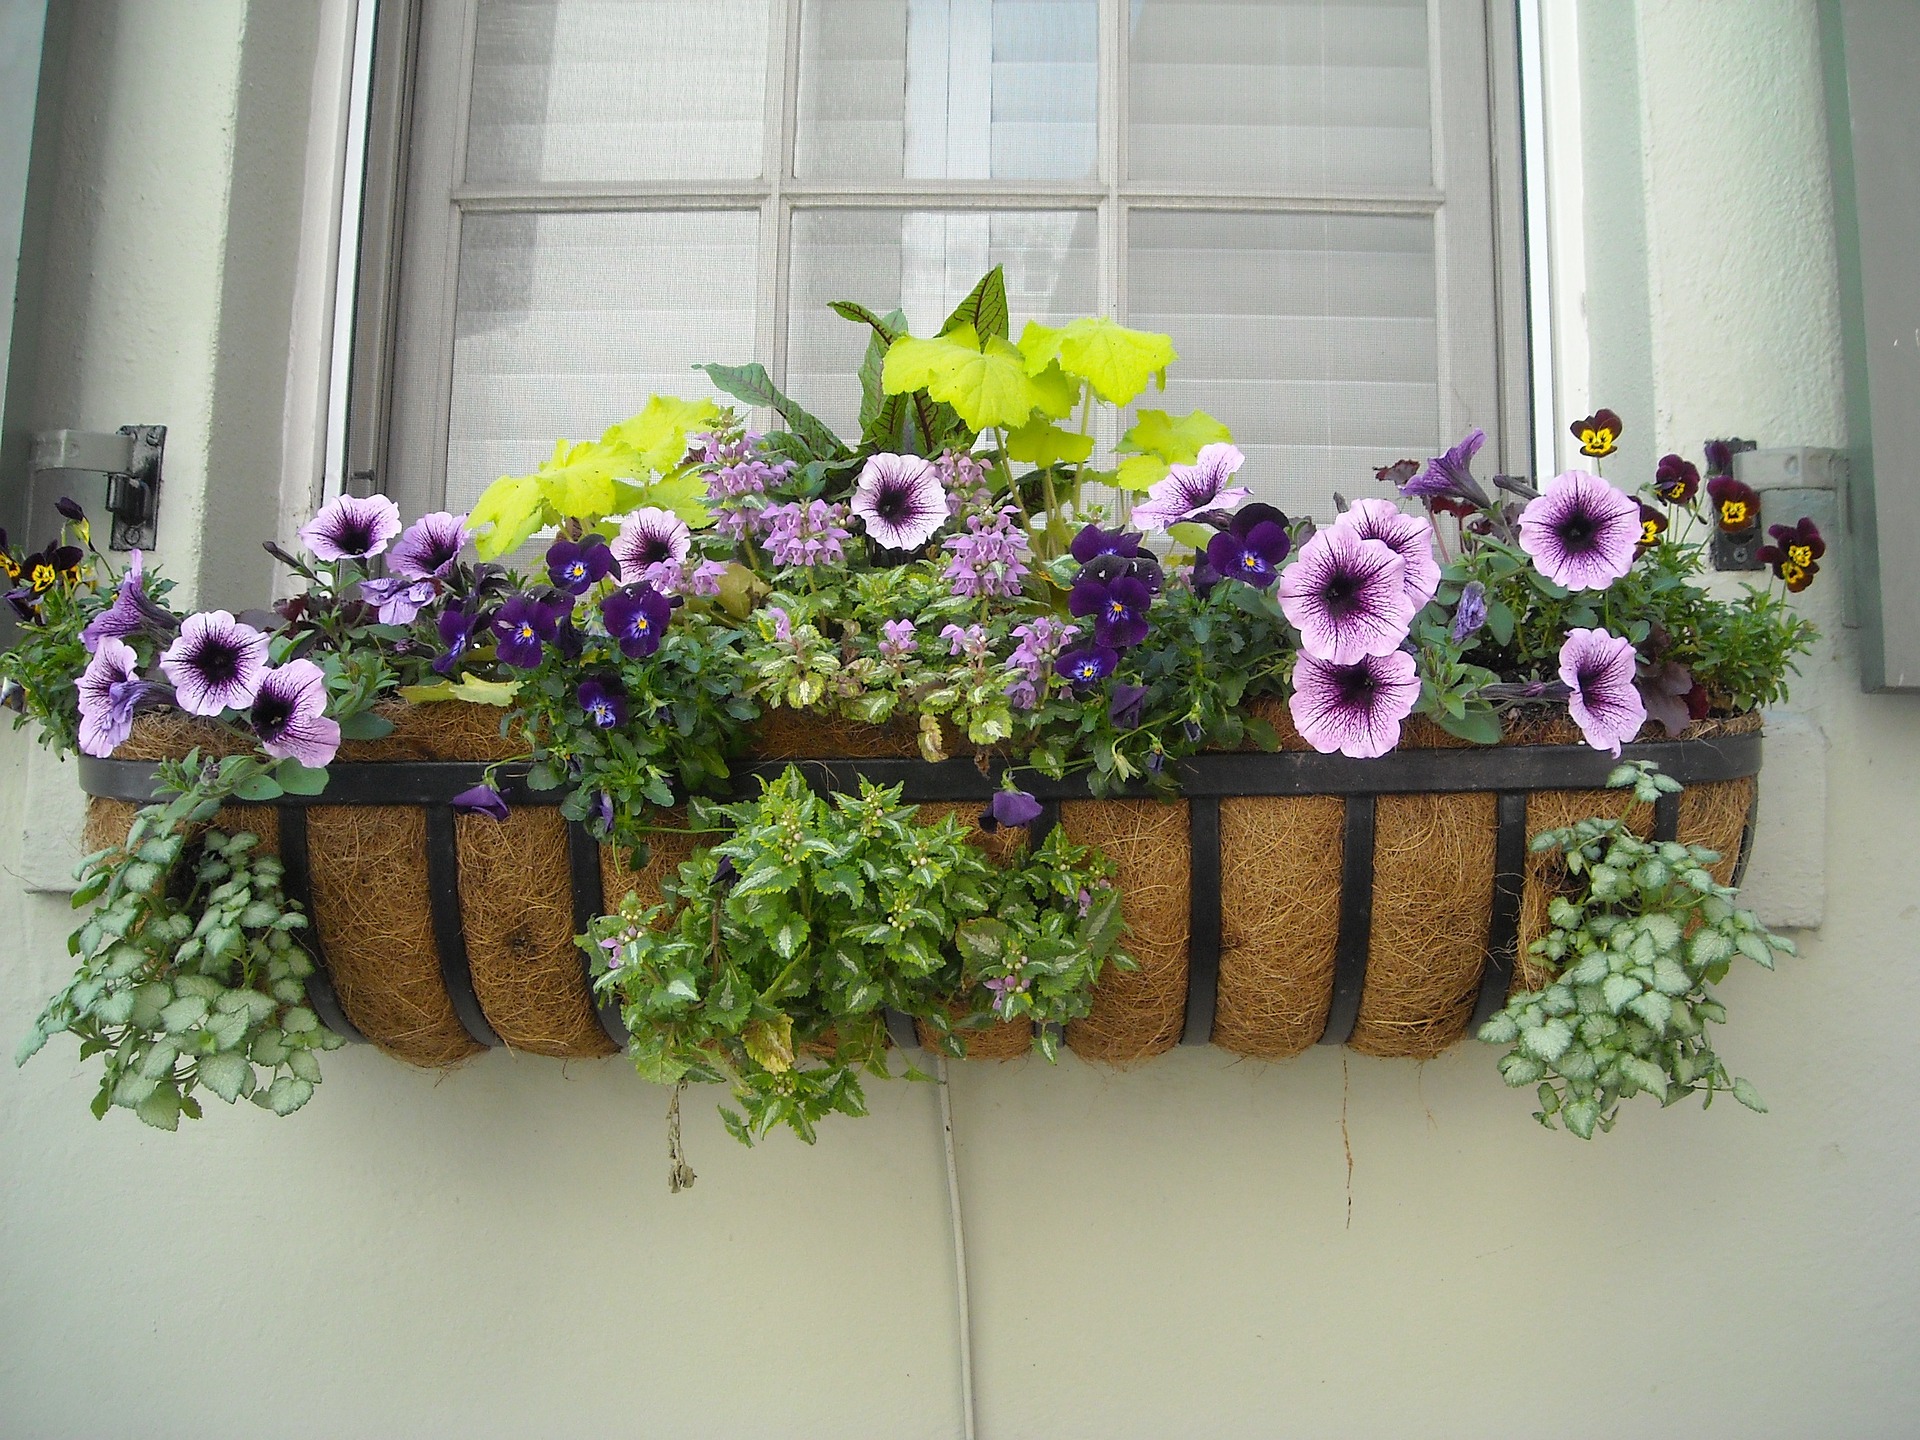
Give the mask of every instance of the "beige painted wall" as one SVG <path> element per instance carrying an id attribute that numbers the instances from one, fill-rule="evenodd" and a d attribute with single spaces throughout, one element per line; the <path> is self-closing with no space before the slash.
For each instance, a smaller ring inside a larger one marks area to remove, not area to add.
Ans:
<path id="1" fill-rule="evenodd" d="M 1914 1432 L 1920 1152 L 1906 1118 L 1920 1074 L 1915 892 L 1904 850 L 1920 842 L 1920 702 L 1859 695 L 1842 634 L 1810 701 L 1832 741 L 1826 813 L 1794 817 L 1827 833 L 1829 920 L 1781 974 L 1732 979 L 1726 1050 L 1775 1105 L 1770 1118 L 1726 1108 L 1639 1113 L 1592 1146 L 1538 1130 L 1477 1045 L 1422 1067 L 1318 1051 L 1275 1067 L 1199 1050 L 1119 1075 L 1075 1062 L 960 1068 L 953 1083 L 971 1274 L 982 1436 L 1639 1434 L 1879 1436 Z M 875 1088 L 871 1119 L 830 1124 L 814 1150 L 784 1139 L 744 1152 L 694 1103 L 687 1138 L 701 1183 L 679 1198 L 663 1189 L 662 1094 L 612 1063 L 565 1066 L 496 1053 L 441 1079 L 355 1049 L 332 1056 L 318 1100 L 293 1121 L 222 1112 L 172 1138 L 85 1116 L 90 1082 L 58 1044 L 23 1071 L 0 1070 L 0 1432 L 83 1436 L 136 1425 L 159 1435 L 739 1434 L 949 1436 L 959 1433 L 953 1287 L 935 1093 L 929 1085 Z M 1841 439 L 1820 111 L 1808 0 L 1645 1 L 1621 7 L 1637 36 L 1656 398 L 1663 447 L 1731 428 L 1783 445 Z M 86 4 L 109 49 L 132 27 L 179 91 L 160 120 L 103 99 L 80 155 L 68 225 L 195 197 L 183 244 L 164 225 L 119 232 L 63 283 L 77 297 L 154 287 L 169 324 L 90 305 L 60 375 L 83 423 L 158 404 L 178 426 L 183 492 L 220 407 L 213 335 L 259 334 L 261 317 L 223 315 L 222 295 L 265 306 L 200 208 L 224 204 L 245 27 L 243 7 L 182 0 Z M 0 1037 L 15 1037 L 63 971 L 64 904 L 0 890 Z M 0 803 L 18 813 L 23 739 L 0 741 Z M 1568 1349 L 1573 1322 L 1597 1326 L 1598 1344 Z M 18 872 L 18 844 L 0 836 L 0 866 Z"/>

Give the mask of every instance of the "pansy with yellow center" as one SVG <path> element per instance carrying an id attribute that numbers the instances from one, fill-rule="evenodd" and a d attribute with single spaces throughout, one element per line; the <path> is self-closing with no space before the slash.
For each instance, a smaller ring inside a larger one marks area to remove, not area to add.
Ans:
<path id="1" fill-rule="evenodd" d="M 1799 593 L 1808 587 L 1818 572 L 1818 560 L 1825 555 L 1825 542 L 1811 518 L 1801 517 L 1793 526 L 1777 525 L 1768 528 L 1772 543 L 1759 549 L 1755 558 L 1772 566 L 1775 575 L 1783 581 L 1790 592 Z"/>
<path id="2" fill-rule="evenodd" d="M 1668 528 L 1668 518 L 1662 510 L 1642 502 L 1640 506 L 1640 535 L 1636 545 L 1636 556 L 1644 554 L 1653 547 Z"/>
<path id="3" fill-rule="evenodd" d="M 1581 453 L 1590 457 L 1602 458 L 1616 452 L 1623 425 L 1617 413 L 1602 408 L 1594 414 L 1574 422 L 1570 427 L 1571 432 L 1580 442 Z"/>
<path id="4" fill-rule="evenodd" d="M 1707 487 L 1718 529 L 1735 534 L 1757 528 L 1760 518 L 1760 498 L 1753 489 L 1729 475 L 1718 475 L 1709 480 Z"/>

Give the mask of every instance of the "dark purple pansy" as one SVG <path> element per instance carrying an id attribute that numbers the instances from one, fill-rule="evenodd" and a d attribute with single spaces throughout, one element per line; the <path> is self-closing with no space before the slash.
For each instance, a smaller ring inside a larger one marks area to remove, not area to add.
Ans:
<path id="1" fill-rule="evenodd" d="M 476 617 L 461 610 L 448 610 L 439 615 L 437 628 L 445 652 L 432 662 L 432 670 L 443 675 L 449 674 L 466 651 L 471 641 Z"/>
<path id="2" fill-rule="evenodd" d="M 415 581 L 448 579 L 453 572 L 460 551 L 470 537 L 465 524 L 466 516 L 442 511 L 421 515 L 394 544 L 388 556 L 388 569 L 394 575 Z"/>
<path id="3" fill-rule="evenodd" d="M 1715 521 L 1720 530 L 1734 534 L 1757 529 L 1761 515 L 1759 495 L 1749 486 L 1729 475 L 1717 475 L 1707 482 L 1707 491 L 1712 501 Z"/>
<path id="4" fill-rule="evenodd" d="M 671 613 L 668 599 L 642 581 L 624 586 L 608 595 L 601 603 L 601 613 L 607 632 L 627 659 L 645 658 L 657 651 L 664 637 Z"/>
<path id="5" fill-rule="evenodd" d="M 1782 579 L 1790 592 L 1799 593 L 1809 586 L 1820 568 L 1816 562 L 1825 555 L 1825 542 L 1811 517 L 1801 517 L 1794 526 L 1775 525 L 1768 528 L 1773 543 L 1762 547 L 1756 553 L 1756 559 L 1771 566 L 1776 577 Z"/>
<path id="6" fill-rule="evenodd" d="M 1704 445 L 1704 453 L 1707 464 L 1707 474 L 1714 477 L 1730 475 L 1732 468 L 1732 451 L 1730 443 L 1724 439 L 1707 440 Z"/>
<path id="7" fill-rule="evenodd" d="M 1351 664 L 1332 663 L 1304 653 L 1296 661 L 1289 707 L 1299 734 L 1317 751 L 1359 758 L 1375 758 L 1393 749 L 1399 741 L 1402 723 L 1412 712 L 1421 690 L 1414 657 L 1398 649 L 1383 655 L 1362 656 Z"/>
<path id="8" fill-rule="evenodd" d="M 76 683 L 79 714 L 78 743 L 83 754 L 104 758 L 129 737 L 136 712 L 157 704 L 166 698 L 165 687 L 136 678 L 137 657 L 131 647 L 118 638 L 104 636 Z"/>
<path id="9" fill-rule="evenodd" d="M 1116 729 L 1125 730 L 1135 729 L 1141 722 L 1149 686 L 1124 682 L 1116 682 L 1112 688 L 1109 706 L 1109 719 Z"/>
<path id="10" fill-rule="evenodd" d="M 1112 674 L 1118 662 L 1118 652 L 1109 646 L 1095 643 L 1081 646 L 1061 654 L 1055 662 L 1056 672 L 1076 688 L 1083 689 L 1103 680 Z"/>
<path id="11" fill-rule="evenodd" d="M 253 704 L 266 670 L 268 637 L 253 627 L 239 623 L 228 611 L 215 611 L 189 615 L 158 663 L 174 686 L 178 708 L 194 715 L 214 716 L 227 709 L 246 709 Z"/>
<path id="12" fill-rule="evenodd" d="M 380 495 L 361 497 L 342 495 L 327 504 L 299 533 L 303 544 L 319 560 L 331 562 L 369 558 L 383 552 L 402 527 L 397 506 L 390 498 Z"/>
<path id="13" fill-rule="evenodd" d="M 924 546 L 950 517 L 947 496 L 935 466 L 923 457 L 882 452 L 868 459 L 854 487 L 849 509 L 862 520 L 868 537 L 885 549 L 911 551 Z"/>
<path id="14" fill-rule="evenodd" d="M 1270 504 L 1254 503 L 1244 507 L 1231 518 L 1228 528 L 1212 537 L 1206 548 L 1207 562 L 1220 576 L 1238 580 L 1264 590 L 1278 578 L 1280 564 L 1292 548 L 1287 517 Z"/>
<path id="15" fill-rule="evenodd" d="M 179 619 L 145 595 L 142 551 L 135 549 L 130 552 L 129 564 L 123 573 L 112 604 L 92 619 L 82 631 L 82 641 L 91 653 L 103 638 L 120 638 L 139 633 L 167 636 L 179 627 Z"/>
<path id="16" fill-rule="evenodd" d="M 1471 473 L 1472 461 L 1485 442 L 1485 431 L 1477 427 L 1441 456 L 1431 458 L 1420 472 L 1399 485 L 1401 495 L 1431 500 L 1449 497 L 1466 502 L 1477 510 L 1491 507 L 1491 499 Z"/>
<path id="17" fill-rule="evenodd" d="M 1558 674 L 1571 691 L 1567 701 L 1570 713 L 1589 746 L 1619 756 L 1622 744 L 1632 739 L 1646 721 L 1646 707 L 1636 684 L 1637 659 L 1631 642 L 1601 629 L 1571 628 L 1559 654 Z"/>
<path id="18" fill-rule="evenodd" d="M 508 804 L 498 791 L 487 785 L 481 784 L 462 792 L 451 799 L 450 804 L 454 810 L 464 813 L 484 815 L 497 821 L 504 821 L 509 817 L 510 811 Z"/>
<path id="19" fill-rule="evenodd" d="M 1148 634 L 1147 612 L 1152 600 L 1152 591 L 1143 581 L 1130 574 L 1119 575 L 1109 580 L 1084 573 L 1074 585 L 1069 597 L 1069 609 L 1073 616 L 1092 619 L 1095 639 L 1098 645 L 1125 648 L 1140 643 Z"/>
<path id="20" fill-rule="evenodd" d="M 1589 416 L 1571 423 L 1570 432 L 1580 443 L 1581 452 L 1589 457 L 1604 458 L 1616 451 L 1623 426 L 1620 416 L 1608 409 L 1602 409 Z"/>
<path id="21" fill-rule="evenodd" d="M 978 822 L 982 829 L 990 833 L 1003 826 L 1014 827 L 1028 826 L 1041 817 L 1043 808 L 1034 796 L 1025 791 L 1003 789 L 996 792 L 987 811 L 980 816 Z"/>
<path id="22" fill-rule="evenodd" d="M 1640 506 L 1640 532 L 1635 544 L 1635 556 L 1643 555 L 1654 547 L 1668 527 L 1668 518 L 1663 510 L 1642 502 Z"/>
<path id="23" fill-rule="evenodd" d="M 325 674 L 317 664 L 305 659 L 294 659 L 265 673 L 247 719 L 267 754 L 280 759 L 290 758 L 310 769 L 324 768 L 334 760 L 342 737 L 338 723 L 325 715 L 327 695 Z"/>
<path id="24" fill-rule="evenodd" d="M 1657 498 L 1670 505 L 1686 504 L 1691 501 L 1700 483 L 1700 473 L 1692 463 L 1678 454 L 1668 454 L 1658 461 L 1653 488 Z"/>
<path id="25" fill-rule="evenodd" d="M 628 717 L 628 696 L 618 677 L 611 675 L 593 675 L 582 680 L 577 691 L 578 703 L 589 720 L 599 728 L 612 729 L 625 724 Z"/>
<path id="26" fill-rule="evenodd" d="M 496 654 L 501 661 L 516 668 L 529 669 L 537 667 L 541 662 L 545 642 L 553 640 L 559 619 L 552 607 L 533 595 L 518 594 L 509 598 L 495 615 L 491 626 L 496 640 Z"/>
<path id="27" fill-rule="evenodd" d="M 1451 631 L 1451 639 L 1456 643 L 1461 643 L 1474 634 L 1486 623 L 1488 608 L 1487 594 L 1484 585 L 1477 581 L 1471 581 L 1464 586 L 1457 605 Z"/>
<path id="28" fill-rule="evenodd" d="M 1140 553 L 1141 534 L 1124 528 L 1106 530 L 1096 524 L 1088 523 L 1076 534 L 1070 544 L 1070 552 L 1075 560 L 1085 565 L 1102 556 L 1132 557 Z"/>
<path id="29" fill-rule="evenodd" d="M 1365 656 L 1396 651 L 1407 635 L 1416 610 L 1406 590 L 1404 561 L 1384 542 L 1363 537 L 1350 527 L 1338 524 L 1315 533 L 1280 577 L 1279 593 L 1282 612 L 1301 634 L 1302 651 L 1334 664 L 1348 665 Z"/>
<path id="30" fill-rule="evenodd" d="M 1519 518 L 1520 545 L 1545 577 L 1571 590 L 1603 590 L 1630 571 L 1641 531 L 1639 502 L 1600 478 L 1583 471 L 1568 471 L 1551 480 L 1542 494 L 1527 503 Z"/>
<path id="31" fill-rule="evenodd" d="M 550 582 L 568 595 L 582 595 L 596 583 L 615 574 L 620 568 L 620 562 L 603 536 L 589 532 L 578 541 L 561 537 L 550 546 L 545 556 Z"/>

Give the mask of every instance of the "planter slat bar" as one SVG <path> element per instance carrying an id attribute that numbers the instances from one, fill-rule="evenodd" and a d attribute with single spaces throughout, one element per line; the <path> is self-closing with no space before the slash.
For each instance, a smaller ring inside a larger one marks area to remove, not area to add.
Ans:
<path id="1" fill-rule="evenodd" d="M 576 935 L 584 935 L 605 909 L 599 843 L 583 823 L 574 820 L 567 825 L 567 845 L 573 924 Z M 583 973 L 589 999 L 604 1033 L 617 1048 L 624 1050 L 630 1037 L 615 999 L 595 996 L 592 956 L 584 948 L 581 952 Z"/>
<path id="2" fill-rule="evenodd" d="M 302 807 L 284 806 L 277 809 L 279 845 L 285 895 L 299 905 L 308 923 L 298 939 L 314 964 L 305 984 L 310 1006 L 326 1027 L 352 1043 L 365 1043 L 365 1037 L 345 1014 L 332 982 L 318 931 L 311 886 L 306 813 Z"/>
<path id="3" fill-rule="evenodd" d="M 1503 791 L 1498 796 L 1494 887 L 1488 933 L 1487 952 L 1469 1029 L 1475 1030 L 1504 1006 L 1516 963 L 1528 841 L 1526 824 L 1528 795 L 1523 791 Z"/>
<path id="4" fill-rule="evenodd" d="M 502 1042 L 487 1020 L 473 985 L 465 938 L 460 893 L 455 813 L 446 805 L 430 805 L 425 808 L 426 852 L 431 920 L 443 983 L 461 1024 L 476 1043 L 491 1048 L 498 1048 Z"/>
<path id="5" fill-rule="evenodd" d="M 1177 782 L 1170 795 L 1217 796 L 1369 795 L 1431 792 L 1598 789 L 1620 761 L 1586 747 L 1551 745 L 1396 751 L 1367 761 L 1306 751 L 1205 754 L 1169 763 Z M 738 767 L 735 794 L 753 794 L 752 779 L 776 777 L 790 763 L 798 764 L 813 784 L 851 792 L 863 777 L 883 785 L 902 785 L 905 802 L 992 800 L 1006 766 L 983 771 L 970 759 L 928 762 L 910 757 L 758 762 Z M 329 768 L 329 787 L 317 796 L 286 796 L 275 802 L 283 807 L 341 805 L 444 806 L 463 791 L 483 782 L 490 767 L 477 762 L 341 762 Z M 1683 784 L 1739 779 L 1759 773 L 1762 737 L 1755 733 L 1684 741 L 1664 741 L 1626 746 L 1622 759 L 1651 761 Z M 157 797 L 158 766 L 155 762 L 80 758 L 80 784 L 89 795 L 145 803 Z M 1084 776 L 1053 779 L 1015 768 L 1015 780 L 1042 802 L 1091 798 Z M 532 791 L 525 782 L 526 767 L 500 766 L 494 783 L 509 804 L 559 805 L 566 790 Z M 1117 793 L 1151 798 L 1157 792 L 1134 788 Z"/>
<path id="6" fill-rule="evenodd" d="M 1343 849 L 1342 886 L 1331 1001 L 1320 1044 L 1343 1045 L 1350 1039 L 1357 1021 L 1369 954 L 1372 911 L 1376 800 L 1373 794 L 1349 794 L 1346 803 Z"/>
<path id="7" fill-rule="evenodd" d="M 1216 796 L 1196 796 L 1189 799 L 1190 900 L 1187 993 L 1181 1044 L 1203 1045 L 1211 1042 L 1217 999 L 1222 939 L 1220 824 L 1220 799 Z"/>
<path id="8" fill-rule="evenodd" d="M 1680 796 L 1676 791 L 1659 795 L 1654 807 L 1654 840 L 1661 842 L 1677 841 L 1680 821 Z"/>

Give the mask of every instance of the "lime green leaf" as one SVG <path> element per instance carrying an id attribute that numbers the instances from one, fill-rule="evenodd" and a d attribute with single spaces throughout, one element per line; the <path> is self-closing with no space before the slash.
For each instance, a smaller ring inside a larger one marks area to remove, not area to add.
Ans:
<path id="1" fill-rule="evenodd" d="M 1218 532 L 1209 526 L 1195 522 L 1182 522 L 1169 527 L 1168 532 L 1171 538 L 1198 551 L 1204 551 L 1211 540 Z"/>
<path id="2" fill-rule="evenodd" d="M 938 333 L 944 335 L 964 328 L 969 329 L 977 336 L 998 336 L 1004 338 L 1010 334 L 1010 322 L 1002 267 L 996 265 L 986 273 L 969 294 L 946 319 Z"/>
<path id="3" fill-rule="evenodd" d="M 1101 398 L 1114 405 L 1130 404 L 1157 375 L 1164 382 L 1164 370 L 1178 357 L 1169 335 L 1131 330 L 1103 317 L 1085 317 L 1056 332 L 1031 321 L 1023 331 L 1019 348 L 1031 375 L 1038 375 L 1048 363 L 1056 360 L 1067 374 L 1088 380 Z"/>
<path id="4" fill-rule="evenodd" d="M 410 702 L 419 704 L 456 700 L 505 708 L 511 705 L 520 687 L 520 681 L 491 681 L 468 675 L 458 682 L 440 681 L 433 684 L 400 687 L 400 697 Z"/>
<path id="5" fill-rule="evenodd" d="M 984 349 L 970 327 L 963 326 L 949 334 L 925 340 L 905 336 L 891 346 L 883 370 L 883 386 L 890 395 L 923 389 L 934 399 L 947 404 L 975 431 L 996 427 L 1009 429 L 1025 424 L 1039 398 L 1018 351 L 1007 341 L 997 336 L 987 338 Z"/>
<path id="6" fill-rule="evenodd" d="M 609 513 L 620 514 L 646 505 L 669 510 L 697 530 L 712 525 L 712 516 L 705 503 L 705 482 L 697 473 L 680 473 L 648 481 L 614 480 L 614 507 Z M 618 526 L 608 527 L 609 539 Z"/>
<path id="7" fill-rule="evenodd" d="M 658 473 L 666 473 L 678 467 L 687 450 L 687 438 L 690 432 L 710 427 L 719 417 L 719 408 L 709 399 L 686 400 L 670 396 L 651 396 L 639 413 L 610 427 L 603 436 L 602 444 L 621 447 L 634 453 L 644 467 Z"/>
<path id="8" fill-rule="evenodd" d="M 1231 440 L 1231 433 L 1228 427 L 1203 411 L 1197 410 L 1176 420 L 1165 411 L 1141 407 L 1136 425 L 1123 435 L 1116 449 L 1122 454 L 1150 454 L 1172 463 L 1190 464 L 1196 460 L 1200 449 L 1206 444 Z"/>
<path id="9" fill-rule="evenodd" d="M 1114 484 L 1121 489 L 1136 492 L 1143 492 L 1165 477 L 1169 469 L 1168 463 L 1158 456 L 1147 454 L 1131 456 L 1121 461 L 1115 474 Z"/>
<path id="10" fill-rule="evenodd" d="M 1037 415 L 1026 424 L 1010 432 L 1007 437 L 1009 457 L 1045 468 L 1065 462 L 1077 463 L 1089 458 L 1093 448 L 1092 437 L 1061 429 L 1043 415 Z"/>
<path id="11" fill-rule="evenodd" d="M 469 528 L 475 535 L 475 547 L 480 558 L 488 560 L 499 558 L 522 545 L 545 521 L 545 503 L 540 480 L 534 476 L 502 476 L 488 487 L 469 514 Z"/>
<path id="12" fill-rule="evenodd" d="M 554 517 L 593 521 L 610 512 L 614 505 L 613 478 L 627 466 L 628 458 L 616 447 L 596 442 L 572 444 L 563 439 L 556 442 L 554 453 L 536 474 L 544 504 Z"/>
<path id="13" fill-rule="evenodd" d="M 1036 397 L 1036 406 L 1044 414 L 1055 419 L 1068 419 L 1080 405 L 1084 389 L 1084 382 L 1066 375 L 1057 364 L 1051 364 L 1032 379 Z"/>
<path id="14" fill-rule="evenodd" d="M 774 1021 L 756 1021 L 747 1025 L 743 1033 L 743 1040 L 749 1056 L 763 1068 L 773 1073 L 785 1073 L 793 1068 L 794 1055 L 792 1045 L 792 1017 L 782 1012 Z"/>

